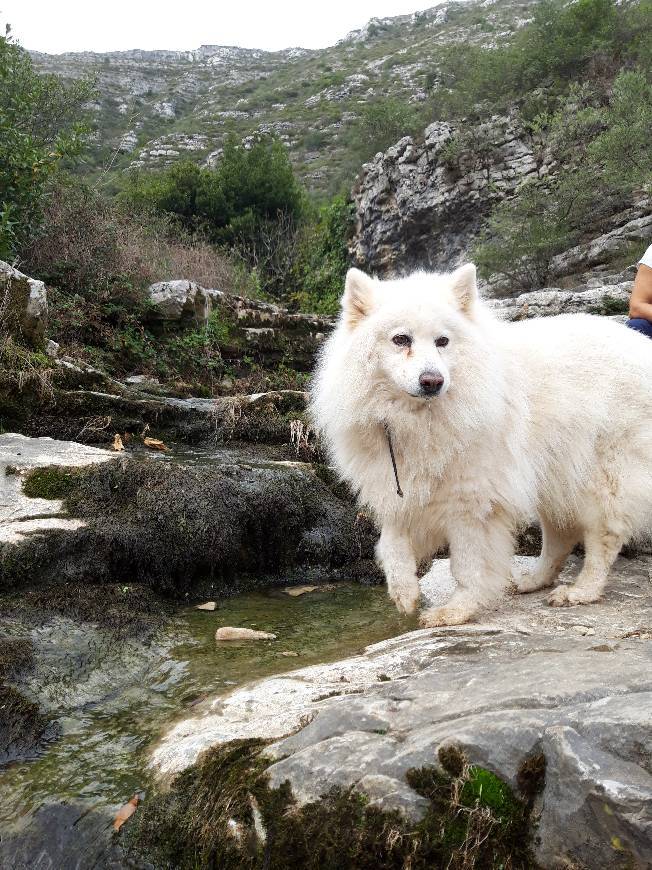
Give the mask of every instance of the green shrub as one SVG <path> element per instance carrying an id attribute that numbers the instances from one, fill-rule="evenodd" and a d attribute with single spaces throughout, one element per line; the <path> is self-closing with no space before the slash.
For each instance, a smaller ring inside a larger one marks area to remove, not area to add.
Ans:
<path id="1" fill-rule="evenodd" d="M 39 75 L 34 71 L 30 57 L 11 37 L 9 31 L 0 38 L 0 259 L 11 260 L 20 253 L 40 222 L 47 183 L 61 162 L 78 154 L 86 131 L 83 122 L 83 105 L 90 97 L 92 89 L 88 82 L 65 83 L 55 75 Z"/>
<path id="2" fill-rule="evenodd" d="M 424 121 L 421 109 L 398 98 L 385 98 L 373 101 L 364 107 L 359 120 L 352 130 L 353 140 L 351 144 L 358 158 L 363 162 L 369 160 L 377 153 L 385 150 L 404 136 L 414 135 L 423 129 Z"/>
<path id="3" fill-rule="evenodd" d="M 340 297 L 343 291 L 345 274 L 350 264 L 348 248 L 353 228 L 353 205 L 347 197 L 340 195 L 321 208 L 315 220 L 304 225 L 300 232 L 297 253 L 292 272 L 293 295 L 291 300 L 303 310 L 326 314 L 334 313 L 338 310 Z"/>
<path id="4" fill-rule="evenodd" d="M 541 0 L 534 8 L 533 20 L 517 32 L 511 43 L 489 49 L 467 44 L 445 46 L 439 52 L 440 86 L 434 96 L 434 113 L 444 117 L 490 114 L 497 108 L 506 108 L 513 100 L 523 100 L 534 89 L 543 87 L 562 94 L 571 82 L 589 78 L 608 86 L 623 62 L 649 65 L 652 53 L 649 26 L 652 4 L 649 0 L 642 0 L 619 3 L 614 0 L 575 0 L 569 4 L 561 0 Z"/>
<path id="5" fill-rule="evenodd" d="M 275 218 L 280 211 L 298 218 L 304 208 L 304 194 L 294 174 L 285 146 L 271 136 L 258 135 L 249 148 L 242 146 L 234 136 L 228 137 L 216 169 L 202 169 L 191 162 L 182 162 L 163 172 L 132 175 L 122 198 L 137 205 L 176 215 L 190 230 L 203 226 L 217 242 L 234 242 L 244 236 L 254 236 L 258 225 L 263 221 Z"/>
<path id="6" fill-rule="evenodd" d="M 589 85 L 573 86 L 560 110 L 545 123 L 548 144 L 558 163 L 557 173 L 551 178 L 543 178 L 525 184 L 512 200 L 503 201 L 494 209 L 473 254 L 483 275 L 497 272 L 526 287 L 542 287 L 548 278 L 552 259 L 578 242 L 587 225 L 598 226 L 600 221 L 625 206 L 636 188 L 649 187 L 652 182 L 652 88 L 642 72 L 623 70 L 616 76 L 611 96 L 606 105 L 600 105 L 600 95 Z"/>

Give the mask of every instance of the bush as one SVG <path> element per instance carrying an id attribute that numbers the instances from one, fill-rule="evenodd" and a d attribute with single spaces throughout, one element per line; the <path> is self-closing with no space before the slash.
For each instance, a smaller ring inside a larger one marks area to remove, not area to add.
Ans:
<path id="1" fill-rule="evenodd" d="M 434 111 L 443 117 L 485 114 L 507 106 L 514 100 L 521 100 L 535 88 L 543 87 L 562 94 L 571 82 L 587 78 L 604 82 L 607 87 L 623 63 L 650 63 L 649 23 L 652 7 L 650 0 L 618 3 L 614 0 L 577 0 L 568 4 L 562 0 L 542 0 L 535 7 L 532 22 L 518 31 L 511 43 L 491 50 L 472 45 L 454 45 L 443 48 L 440 57 L 440 87 L 434 95 Z"/>
<path id="2" fill-rule="evenodd" d="M 528 287 L 542 287 L 548 278 L 553 257 L 579 242 L 586 226 L 599 226 L 601 219 L 613 214 L 627 203 L 636 188 L 652 185 L 652 88 L 642 73 L 624 70 L 616 76 L 610 101 L 602 107 L 594 89 L 586 85 L 573 87 L 560 111 L 547 120 L 548 145 L 558 162 L 556 176 L 525 184 L 514 199 L 500 203 L 487 221 L 484 234 L 474 253 L 483 275 L 498 272 Z"/>
<path id="3" fill-rule="evenodd" d="M 304 310 L 325 314 L 332 314 L 337 312 L 344 285 L 345 274 L 350 264 L 348 248 L 353 229 L 353 206 L 349 198 L 341 194 L 330 203 L 321 207 L 315 220 L 303 226 L 300 232 L 296 257 L 292 272 L 292 282 L 295 289 L 292 295 L 292 301 Z"/>
<path id="4" fill-rule="evenodd" d="M 203 169 L 191 163 L 181 163 L 164 172 L 133 176 L 121 198 L 132 207 L 146 208 L 177 217 L 190 232 L 201 232 L 212 241 L 233 248 L 243 263 L 255 270 L 265 292 L 276 297 L 283 294 L 293 251 L 296 224 L 305 210 L 305 194 L 294 174 L 285 146 L 273 137 L 261 135 L 256 137 L 249 148 L 243 146 L 233 137 L 227 138 L 219 163 L 215 169 Z"/>
<path id="5" fill-rule="evenodd" d="M 396 98 L 385 98 L 368 104 L 364 107 L 359 120 L 352 131 L 355 138 L 354 149 L 361 162 L 369 160 L 377 153 L 385 150 L 404 136 L 413 135 L 422 130 L 424 125 L 422 111 L 414 106 Z"/>
<path id="6" fill-rule="evenodd" d="M 88 82 L 76 82 L 69 85 L 54 75 L 39 75 L 34 71 L 29 55 L 13 41 L 9 32 L 0 39 L 0 259 L 11 260 L 20 253 L 42 219 L 42 210 L 47 183 L 61 162 L 78 154 L 87 128 L 81 122 L 83 105 L 89 98 L 93 90 Z"/>
<path id="7" fill-rule="evenodd" d="M 43 226 L 25 253 L 24 269 L 50 284 L 50 319 L 57 341 L 85 357 L 89 348 L 97 348 L 120 357 L 120 361 L 112 360 L 112 364 L 120 368 L 138 364 L 140 355 L 154 359 L 155 345 L 145 340 L 142 322 L 148 306 L 146 288 L 153 281 L 183 278 L 230 292 L 246 292 L 247 280 L 239 263 L 210 244 L 198 234 L 191 235 L 169 217 L 129 211 L 123 204 L 105 198 L 96 189 L 85 186 L 73 177 L 62 179 L 50 192 L 45 208 Z"/>
<path id="8" fill-rule="evenodd" d="M 70 176 L 62 176 L 50 191 L 44 207 L 45 222 L 24 253 L 24 268 L 48 283 L 82 295 L 106 293 L 121 295 L 123 287 L 141 288 L 157 280 L 183 278 L 230 292 L 236 292 L 244 288 L 244 280 L 234 260 L 213 246 L 199 234 L 191 234 L 170 217 L 127 207 L 124 203 L 106 198 L 95 189 Z"/>
<path id="9" fill-rule="evenodd" d="M 296 179 L 285 147 L 272 136 L 257 136 L 249 148 L 245 148 L 233 137 L 227 138 L 222 155 L 216 169 L 203 169 L 189 162 L 182 162 L 163 172 L 132 176 L 122 197 L 133 204 L 172 214 L 180 218 L 188 229 L 204 228 L 215 241 L 234 243 L 244 235 L 255 235 L 256 227 L 263 221 L 275 218 L 279 212 L 298 218 L 304 208 L 304 194 Z"/>

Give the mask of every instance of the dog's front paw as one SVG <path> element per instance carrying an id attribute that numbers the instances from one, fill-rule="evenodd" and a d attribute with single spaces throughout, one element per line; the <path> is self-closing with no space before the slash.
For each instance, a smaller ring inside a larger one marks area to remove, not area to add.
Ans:
<path id="1" fill-rule="evenodd" d="M 570 606 L 593 603 L 599 600 L 601 596 L 601 590 L 593 589 L 589 587 L 585 588 L 579 588 L 572 585 L 560 585 L 547 597 L 547 603 L 552 607 Z"/>
<path id="2" fill-rule="evenodd" d="M 405 583 L 398 585 L 394 585 L 389 590 L 389 594 L 400 612 L 406 614 L 412 614 L 416 611 L 420 595 L 420 591 L 418 582 L 415 578 L 413 583 Z"/>
<path id="3" fill-rule="evenodd" d="M 449 625 L 458 625 L 463 624 L 471 620 L 476 614 L 477 608 L 466 601 L 456 604 L 453 600 L 447 605 L 426 610 L 421 614 L 419 620 L 422 627 L 427 628 L 439 627 Z"/>

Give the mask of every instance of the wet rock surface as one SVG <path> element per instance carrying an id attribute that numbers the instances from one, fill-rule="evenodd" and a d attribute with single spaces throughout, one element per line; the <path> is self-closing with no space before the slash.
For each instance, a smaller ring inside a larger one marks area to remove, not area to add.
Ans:
<path id="1" fill-rule="evenodd" d="M 154 751 L 151 763 L 164 778 L 192 764 L 203 750 L 214 744 L 242 737 L 277 739 L 266 752 L 277 759 L 266 768 L 273 788 L 288 780 L 300 805 L 316 800 L 333 786 L 369 786 L 373 800 L 389 807 L 401 806 L 407 815 L 419 815 L 419 797 L 405 781 L 407 770 L 437 763 L 438 749 L 454 744 L 474 763 L 489 769 L 518 789 L 527 775 L 529 760 L 543 754 L 546 765 L 545 786 L 536 803 L 536 858 L 545 867 L 558 867 L 569 861 L 588 867 L 648 866 L 652 818 L 652 672 L 650 574 L 648 559 L 619 559 L 604 603 L 563 610 L 547 608 L 542 594 L 510 598 L 483 623 L 435 631 L 420 630 L 369 647 L 363 655 L 328 665 L 319 665 L 255 683 L 207 705 L 201 713 L 175 726 Z M 579 570 L 575 559 L 565 571 L 565 582 Z M 444 560 L 437 579 L 443 582 L 448 574 Z"/>
<path id="2" fill-rule="evenodd" d="M 48 498 L 25 498 L 23 475 L 3 473 L 6 520 L 0 542 L 1 587 L 12 588 L 34 583 L 117 582 L 144 583 L 169 594 L 183 594 L 201 581 L 204 593 L 228 594 L 250 586 L 263 586 L 290 579 L 295 568 L 302 579 L 331 580 L 344 570 L 348 575 L 377 580 L 379 575 L 372 561 L 375 534 L 369 522 L 361 519 L 352 503 L 337 496 L 309 464 L 242 456 L 226 451 L 210 463 L 192 463 L 142 456 L 127 457 L 64 442 L 41 439 L 38 444 L 18 436 L 5 436 L 5 471 L 12 458 L 46 464 L 39 456 L 65 465 L 39 483 L 48 488 Z M 65 483 L 65 502 L 56 495 Z M 100 464 L 82 467 L 87 461 Z"/>

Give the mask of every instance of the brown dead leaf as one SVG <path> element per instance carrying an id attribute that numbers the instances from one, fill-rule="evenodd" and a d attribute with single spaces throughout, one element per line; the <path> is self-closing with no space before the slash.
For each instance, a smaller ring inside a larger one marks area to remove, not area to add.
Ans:
<path id="1" fill-rule="evenodd" d="M 119 809 L 116 815 L 113 826 L 115 831 L 119 831 L 125 823 L 135 812 L 139 802 L 139 795 L 134 795 L 128 802 Z"/>
<path id="2" fill-rule="evenodd" d="M 125 448 L 120 434 L 116 433 L 112 444 L 112 449 L 115 451 L 123 451 Z"/>
<path id="3" fill-rule="evenodd" d="M 164 452 L 168 452 L 169 448 L 161 440 L 149 437 L 144 437 L 143 442 L 148 448 Z"/>

